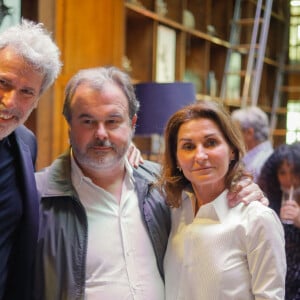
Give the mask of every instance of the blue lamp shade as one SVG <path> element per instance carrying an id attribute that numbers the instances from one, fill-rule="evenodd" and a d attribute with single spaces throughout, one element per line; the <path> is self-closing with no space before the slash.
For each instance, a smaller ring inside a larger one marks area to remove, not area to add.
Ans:
<path id="1" fill-rule="evenodd" d="M 140 83 L 135 85 L 136 96 L 140 103 L 140 109 L 138 113 L 138 117 L 135 134 L 145 135 L 158 134 L 162 135 L 164 131 L 166 123 L 173 113 L 187 105 L 195 102 L 196 98 L 195 89 L 193 83 L 183 82 L 161 83 L 150 82 L 148 83 Z"/>

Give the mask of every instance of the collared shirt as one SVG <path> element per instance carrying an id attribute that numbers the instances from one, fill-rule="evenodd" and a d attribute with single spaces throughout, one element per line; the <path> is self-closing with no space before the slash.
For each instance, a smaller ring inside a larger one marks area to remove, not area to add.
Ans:
<path id="1" fill-rule="evenodd" d="M 160 300 L 164 300 L 164 289 L 163 282 L 159 273 L 153 248 L 139 208 L 138 201 L 134 186 L 134 179 L 132 175 L 132 169 L 127 161 L 126 164 L 126 174 L 123 184 L 120 204 L 114 196 L 103 189 L 97 186 L 88 178 L 84 176 L 73 158 L 72 159 L 72 180 L 80 199 L 86 210 L 88 221 L 88 244 L 86 264 L 86 276 L 85 299 L 90 300 L 106 299 L 107 300 L 123 299 L 146 300 L 151 299 Z"/>
<path id="2" fill-rule="evenodd" d="M 265 141 L 247 152 L 244 157 L 243 160 L 245 164 L 247 171 L 251 172 L 252 173 L 254 182 L 257 182 L 258 179 L 261 171 L 261 169 L 266 161 L 273 152 L 273 148 L 271 142 L 269 141 Z"/>
<path id="3" fill-rule="evenodd" d="M 200 207 L 194 219 L 193 207 L 194 195 L 184 192 L 182 206 L 171 210 L 172 228 L 164 263 L 165 271 L 166 299 L 170 300 L 181 299 L 196 300 L 269 299 L 284 299 L 284 286 L 286 269 L 283 228 L 275 212 L 257 201 L 252 202 L 247 206 L 241 204 L 231 209 L 227 207 L 226 190 L 213 201 Z"/>

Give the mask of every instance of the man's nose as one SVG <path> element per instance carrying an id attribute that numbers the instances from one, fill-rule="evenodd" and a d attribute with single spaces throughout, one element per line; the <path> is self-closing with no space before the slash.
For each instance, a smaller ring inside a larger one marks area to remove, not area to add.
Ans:
<path id="1" fill-rule="evenodd" d="M 5 108 L 12 108 L 16 106 L 17 100 L 17 92 L 13 89 L 9 91 L 5 91 L 2 95 L 0 99 L 1 99 L 0 101 Z"/>
<path id="2" fill-rule="evenodd" d="M 100 123 L 97 126 L 95 134 L 96 137 L 100 139 L 106 139 L 108 136 L 108 134 L 104 124 Z"/>

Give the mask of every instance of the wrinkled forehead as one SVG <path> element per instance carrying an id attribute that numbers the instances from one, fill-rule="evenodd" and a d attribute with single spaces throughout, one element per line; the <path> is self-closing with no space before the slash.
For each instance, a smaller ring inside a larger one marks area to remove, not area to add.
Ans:
<path id="1" fill-rule="evenodd" d="M 20 72 L 23 72 L 22 75 L 27 72 L 34 72 L 39 73 L 39 75 L 43 76 L 45 75 L 43 71 L 43 70 L 36 65 L 34 61 L 27 56 L 26 57 L 26 53 L 21 52 L 20 50 L 12 46 L 5 46 L 7 47 L 0 48 L 0 61 L 1 65 L 7 64 L 11 67 L 15 66 L 16 67 L 20 65 L 23 67 L 21 69 L 20 67 Z"/>
<path id="2" fill-rule="evenodd" d="M 74 108 L 74 103 L 80 103 L 81 105 L 100 106 L 106 105 L 107 106 L 113 106 L 120 107 L 127 115 L 129 108 L 128 101 L 125 95 L 118 85 L 108 82 L 100 86 L 93 83 L 87 82 L 81 82 L 77 87 L 72 97 L 71 104 Z"/>

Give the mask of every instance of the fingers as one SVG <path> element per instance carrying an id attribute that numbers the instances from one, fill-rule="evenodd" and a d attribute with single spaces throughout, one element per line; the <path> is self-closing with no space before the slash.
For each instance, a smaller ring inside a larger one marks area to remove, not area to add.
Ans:
<path id="1" fill-rule="evenodd" d="M 298 203 L 297 205 L 296 201 L 292 200 L 289 200 L 285 201 L 285 202 L 284 206 L 288 206 L 294 208 L 292 209 L 296 209 L 298 207 Z"/>
<path id="2" fill-rule="evenodd" d="M 269 206 L 270 202 L 269 202 L 268 198 L 267 198 L 263 196 L 263 197 L 260 201 L 263 205 L 268 206 Z"/>
<path id="3" fill-rule="evenodd" d="M 280 213 L 280 218 L 283 220 L 294 220 L 297 216 L 294 211 L 286 210 L 282 210 Z"/>
<path id="4" fill-rule="evenodd" d="M 136 168 L 138 168 L 139 165 L 144 163 L 144 160 L 142 156 L 140 151 L 138 149 L 135 155 L 134 166 Z"/>
<path id="5" fill-rule="evenodd" d="M 246 187 L 252 183 L 252 180 L 249 178 L 243 178 L 235 184 L 232 185 L 230 189 L 230 193 L 239 193 L 242 189 Z"/>
<path id="6" fill-rule="evenodd" d="M 299 228 L 300 228 L 300 208 L 296 201 L 290 200 L 289 200 L 285 202 L 285 204 L 281 207 L 280 212 L 280 216 L 281 220 L 288 220 L 293 222 L 293 225 Z"/>
<path id="7" fill-rule="evenodd" d="M 230 207 L 234 206 L 241 202 L 242 202 L 247 205 L 248 204 L 252 201 L 259 201 L 263 204 L 267 206 L 269 205 L 269 199 L 265 198 L 263 193 L 257 184 L 253 183 L 252 181 L 248 179 L 249 180 L 245 180 L 238 182 L 240 183 L 233 188 L 235 189 L 231 189 L 230 193 L 228 193 L 228 202 Z"/>
<path id="8" fill-rule="evenodd" d="M 129 159 L 130 164 L 135 168 L 138 168 L 139 164 L 144 162 L 142 156 L 141 157 L 141 153 L 136 147 L 131 153 Z"/>
<path id="9" fill-rule="evenodd" d="M 140 150 L 137 148 L 135 146 L 132 142 L 129 147 L 127 152 L 127 156 L 128 160 L 132 167 L 137 168 L 138 168 L 139 164 L 143 164 L 144 162 L 144 161 L 141 154 Z"/>
<path id="10" fill-rule="evenodd" d="M 299 211 L 295 219 L 294 220 L 294 226 L 298 227 L 299 229 L 300 227 L 300 213 Z"/>
<path id="11" fill-rule="evenodd" d="M 256 185 L 251 178 L 247 177 L 243 177 L 238 183 L 238 185 L 239 185 L 243 188 L 248 186 L 249 185 L 253 183 L 255 185 Z"/>
<path id="12" fill-rule="evenodd" d="M 297 209 L 297 203 L 295 206 L 295 203 L 286 203 L 285 205 L 281 207 L 280 212 L 280 217 L 281 219 L 292 220 L 297 220 L 298 215 L 300 214 L 299 209 Z M 292 200 L 291 202 L 293 202 Z"/>
<path id="13" fill-rule="evenodd" d="M 259 187 L 254 183 L 252 184 L 256 186 L 251 187 L 251 189 L 246 190 L 246 186 L 244 189 L 245 189 L 245 197 L 244 195 L 241 199 L 241 203 L 242 202 L 247 205 L 248 204 L 253 201 L 258 201 L 262 202 L 263 201 L 267 203 L 268 203 L 268 199 L 264 197 L 264 196 L 261 190 L 254 190 L 253 188 L 257 188 L 256 189 Z M 247 195 L 246 193 L 247 192 Z"/>

